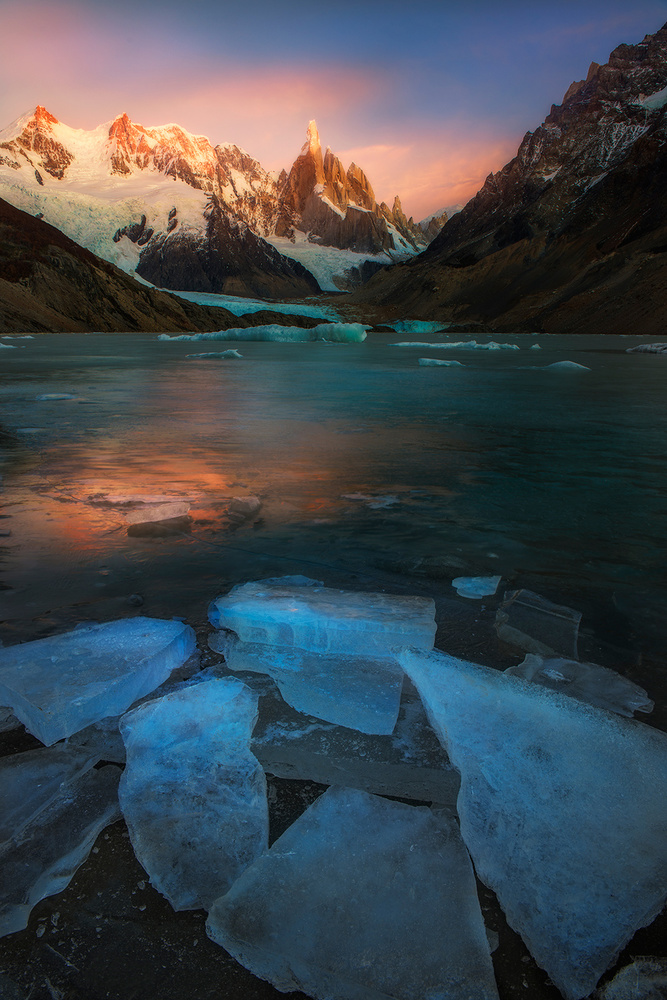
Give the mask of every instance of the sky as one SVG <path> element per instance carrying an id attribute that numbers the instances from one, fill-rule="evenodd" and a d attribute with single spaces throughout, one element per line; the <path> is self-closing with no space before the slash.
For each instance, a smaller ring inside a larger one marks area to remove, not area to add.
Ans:
<path id="1" fill-rule="evenodd" d="M 487 175 L 511 159 L 526 131 L 536 129 L 573 81 L 584 78 L 592 60 L 603 64 L 618 43 L 635 43 L 667 22 L 667 0 L 502 0 L 338 0 L 332 5 L 310 0 L 165 0 L 0 0 L 0 128 L 40 103 L 72 128 L 92 128 L 124 112 L 144 127 L 174 122 L 213 141 L 238 143 L 268 170 L 289 168 L 303 144 L 308 121 L 316 119 L 323 146 L 330 146 L 347 167 L 353 160 L 367 173 L 379 202 L 399 194 L 406 214 L 418 220 L 447 205 L 466 202 L 479 188 Z"/>

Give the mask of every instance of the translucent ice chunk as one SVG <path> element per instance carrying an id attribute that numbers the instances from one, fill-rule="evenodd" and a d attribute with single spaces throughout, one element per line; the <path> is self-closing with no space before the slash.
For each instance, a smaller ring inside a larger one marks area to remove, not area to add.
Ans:
<path id="1" fill-rule="evenodd" d="M 45 744 L 50 745 L 105 717 L 121 714 L 135 701 L 156 688 L 189 657 L 195 646 L 194 631 L 182 622 L 137 617 L 78 629 L 68 633 L 0 649 L 0 702 L 9 706 L 29 731 Z"/>
<path id="2" fill-rule="evenodd" d="M 667 735 L 635 721 L 628 720 L 501 672 L 435 652 L 404 651 L 399 658 L 419 690 L 433 724 L 462 778 L 458 806 L 462 834 L 480 878 L 495 891 L 511 925 L 520 933 L 531 952 L 568 1000 L 586 997 L 632 935 L 660 912 L 667 897 L 667 796 Z"/>
<path id="3" fill-rule="evenodd" d="M 190 503 L 187 501 L 173 501 L 156 504 L 145 504 L 140 508 L 129 511 L 125 516 L 127 523 L 134 524 L 158 521 L 187 515 L 190 509 Z"/>
<path id="4" fill-rule="evenodd" d="M 596 993 L 597 1000 L 663 1000 L 667 995 L 667 958 L 641 957 L 619 971 L 612 981 L 608 983 Z"/>
<path id="5" fill-rule="evenodd" d="M 555 604 L 536 593 L 523 589 L 505 594 L 505 599 L 497 612 L 495 626 L 498 636 L 505 641 L 526 651 L 547 656 L 560 655 L 578 659 L 577 643 L 581 613 L 565 606 Z"/>
<path id="6" fill-rule="evenodd" d="M 520 664 L 507 669 L 505 673 L 524 678 L 582 701 L 625 716 L 632 716 L 635 711 L 649 712 L 653 711 L 654 703 L 643 689 L 615 671 L 595 664 L 556 657 L 546 658 L 536 654 L 528 654 Z"/>
<path id="7" fill-rule="evenodd" d="M 260 694 L 259 715 L 250 747 L 267 772 L 284 778 L 316 781 L 327 785 L 340 784 L 374 793 L 455 805 L 461 781 L 427 720 L 421 701 L 414 691 L 404 691 L 395 728 L 391 735 L 372 735 L 329 723 L 298 713 L 285 703 L 271 680 L 256 675 L 245 680 Z"/>
<path id="8" fill-rule="evenodd" d="M 65 888 L 75 872 L 87 856 L 99 832 L 120 817 L 117 790 L 120 773 L 118 768 L 110 766 L 95 770 L 90 755 L 59 747 L 26 752 L 4 759 L 0 764 L 0 795 L 3 805 L 0 847 L 0 864 L 3 873 L 0 888 L 0 936 L 22 930 L 27 924 L 31 909 L 40 900 Z"/>
<path id="9" fill-rule="evenodd" d="M 206 932 L 254 974 L 274 984 L 281 992 L 300 990 L 320 1000 L 420 1000 L 443 997 L 453 1000 L 496 1000 L 497 992 L 472 869 L 454 820 L 425 808 L 394 802 L 351 789 L 331 788 L 320 797 L 234 885 L 228 894 L 213 903 Z"/>
<path id="10" fill-rule="evenodd" d="M 154 886 L 165 896 L 176 910 L 205 907 L 226 891 L 243 871 L 268 845 L 268 810 L 264 772 L 248 747 L 257 711 L 257 697 L 238 679 L 214 679 L 191 685 L 143 705 L 126 714 L 120 723 L 128 757 L 120 788 L 120 801 L 137 858 L 147 871 Z"/>
<path id="11" fill-rule="evenodd" d="M 498 574 L 497 576 L 481 577 L 458 577 L 452 580 L 452 585 L 460 596 L 473 599 L 480 599 L 486 596 L 490 596 L 495 594 L 502 578 Z"/>
<path id="12" fill-rule="evenodd" d="M 389 734 L 393 731 L 398 715 L 404 672 L 395 659 L 343 654 L 315 653 L 288 646 L 273 646 L 241 642 L 233 633 L 221 632 L 212 634 L 208 642 L 211 648 L 223 654 L 230 670 L 256 672 L 270 675 L 276 682 L 285 701 L 299 712 L 369 734 Z"/>
<path id="13" fill-rule="evenodd" d="M 235 587 L 230 593 L 213 601 L 209 608 L 209 619 L 214 627 L 232 629 L 245 641 L 279 645 L 296 645 L 303 649 L 318 652 L 358 653 L 365 655 L 387 655 L 396 647 L 414 646 L 426 649 L 432 648 L 436 629 L 434 618 L 435 606 L 433 601 L 427 598 L 335 590 L 321 587 L 267 586 L 260 580 Z"/>

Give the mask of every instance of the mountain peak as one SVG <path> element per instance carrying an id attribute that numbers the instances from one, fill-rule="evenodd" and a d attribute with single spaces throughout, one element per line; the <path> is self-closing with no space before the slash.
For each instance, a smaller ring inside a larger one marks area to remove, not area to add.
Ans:
<path id="1" fill-rule="evenodd" d="M 45 107 L 39 105 L 35 107 L 32 117 L 37 124 L 49 124 L 47 125 L 59 124 L 59 120 L 48 111 Z"/>
<path id="2" fill-rule="evenodd" d="M 315 120 L 311 120 L 308 125 L 307 132 L 307 141 L 303 148 L 303 152 L 309 152 L 314 154 L 318 151 L 321 151 L 321 144 L 317 124 Z"/>

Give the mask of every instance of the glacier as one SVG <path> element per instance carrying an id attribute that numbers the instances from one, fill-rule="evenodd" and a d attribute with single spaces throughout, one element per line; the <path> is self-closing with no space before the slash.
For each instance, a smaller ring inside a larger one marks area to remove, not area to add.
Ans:
<path id="1" fill-rule="evenodd" d="M 211 908 L 206 933 L 254 974 L 272 983 L 281 992 L 300 990 L 319 1000 L 437 1000 L 497 1000 L 498 995 L 472 868 L 454 820 L 448 813 L 391 801 L 356 790 L 332 787 L 325 792 Z"/>
<path id="2" fill-rule="evenodd" d="M 245 328 L 235 328 L 207 333 L 187 334 L 172 336 L 160 334 L 157 339 L 162 342 L 191 341 L 258 341 L 304 343 L 318 341 L 324 341 L 334 343 L 359 343 L 365 340 L 369 326 L 357 323 L 324 323 L 308 329 L 271 324 Z"/>
<path id="3" fill-rule="evenodd" d="M 149 875 L 152 883 L 177 910 L 208 908 L 212 901 L 227 891 L 244 869 L 268 847 L 268 807 L 264 772 L 248 747 L 257 712 L 257 698 L 242 682 L 235 679 L 205 679 L 135 708 L 123 716 L 119 725 L 128 756 L 119 791 L 120 803 L 136 856 Z"/>
<path id="4" fill-rule="evenodd" d="M 432 723 L 462 779 L 458 805 L 462 835 L 481 880 L 495 892 L 511 926 L 519 933 L 539 964 L 568 1000 L 587 996 L 638 928 L 648 925 L 662 909 L 667 898 L 667 842 L 663 833 L 667 824 L 667 736 L 661 732 L 504 673 L 434 651 L 429 653 L 407 650 L 398 659 L 419 690 Z"/>

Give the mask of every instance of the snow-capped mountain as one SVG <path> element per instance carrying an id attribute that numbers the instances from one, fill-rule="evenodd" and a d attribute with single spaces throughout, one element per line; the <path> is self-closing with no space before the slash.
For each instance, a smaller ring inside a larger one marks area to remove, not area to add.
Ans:
<path id="1" fill-rule="evenodd" d="M 365 173 L 352 164 L 347 172 L 329 149 L 323 157 L 315 122 L 310 123 L 306 145 L 289 172 L 269 173 L 243 149 L 230 143 L 213 146 L 205 136 L 194 136 L 176 124 L 148 128 L 132 122 L 125 114 L 90 131 L 68 127 L 41 106 L 0 132 L 0 194 L 16 207 L 43 218 L 98 255 L 163 286 L 196 291 L 224 291 L 279 296 L 311 294 L 319 288 L 299 261 L 317 275 L 323 287 L 341 288 L 359 281 L 369 256 L 379 265 L 408 257 L 427 244 L 421 229 L 403 215 L 398 198 L 392 208 L 378 206 Z M 323 247 L 347 251 L 338 260 L 320 251 Z"/>
<path id="2" fill-rule="evenodd" d="M 639 323 L 642 333 L 662 324 L 665 301 L 664 251 L 667 244 L 667 25 L 635 46 L 623 44 L 612 52 L 606 65 L 592 64 L 585 79 L 571 84 L 562 100 L 535 131 L 526 133 L 515 158 L 488 179 L 475 197 L 448 221 L 426 251 L 407 264 L 374 279 L 366 294 L 374 300 L 409 308 L 418 316 L 490 322 L 505 328 L 525 327 L 560 332 L 634 332 Z"/>

